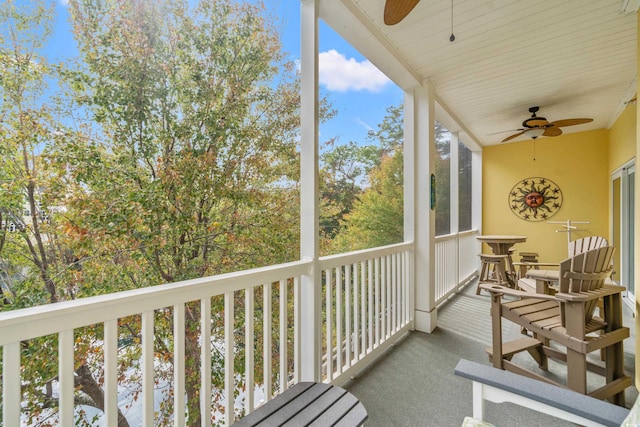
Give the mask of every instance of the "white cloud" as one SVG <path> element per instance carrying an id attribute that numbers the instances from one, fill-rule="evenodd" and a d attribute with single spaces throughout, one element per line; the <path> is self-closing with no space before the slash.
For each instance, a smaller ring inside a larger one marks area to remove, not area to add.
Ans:
<path id="1" fill-rule="evenodd" d="M 347 58 L 342 54 L 333 49 L 319 54 L 319 74 L 320 84 L 324 85 L 328 90 L 341 92 L 366 90 L 373 92 L 379 92 L 391 81 L 368 60 L 359 62 L 352 58 Z"/>
<path id="2" fill-rule="evenodd" d="M 69 0 L 59 0 L 59 2 L 62 6 L 66 6 L 65 7 L 69 5 Z"/>

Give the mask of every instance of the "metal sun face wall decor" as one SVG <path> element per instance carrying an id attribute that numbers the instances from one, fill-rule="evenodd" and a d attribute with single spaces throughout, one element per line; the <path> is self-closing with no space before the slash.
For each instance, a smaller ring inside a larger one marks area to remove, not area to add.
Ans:
<path id="1" fill-rule="evenodd" d="M 511 190 L 509 194 L 509 205 L 512 212 L 521 219 L 528 221 L 543 221 L 548 219 L 555 215 L 562 205 L 563 199 L 562 193 L 559 187 L 552 181 L 548 179 L 539 177 L 531 177 L 519 181 Z"/>

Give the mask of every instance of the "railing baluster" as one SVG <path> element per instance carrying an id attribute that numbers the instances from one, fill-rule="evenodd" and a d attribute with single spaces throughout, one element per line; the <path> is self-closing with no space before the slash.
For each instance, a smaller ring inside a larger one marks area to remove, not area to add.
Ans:
<path id="1" fill-rule="evenodd" d="M 360 310 L 359 287 L 359 277 L 358 264 L 354 262 L 353 266 L 353 289 L 354 295 L 353 299 L 354 311 L 354 363 L 360 360 L 360 316 Z"/>
<path id="2" fill-rule="evenodd" d="M 395 268 L 394 281 L 394 286 L 396 290 L 396 311 L 395 315 L 396 321 L 396 330 L 401 329 L 401 320 L 402 300 L 402 296 L 399 277 L 400 277 L 400 267 L 398 254 L 393 254 Z"/>
<path id="3" fill-rule="evenodd" d="M 174 352 L 173 356 L 174 374 L 174 427 L 181 427 L 185 425 L 185 304 L 178 304 L 173 307 L 174 313 Z"/>
<path id="4" fill-rule="evenodd" d="M 343 335 L 342 306 L 343 308 L 342 299 L 342 276 L 340 267 L 335 267 L 336 299 L 335 307 L 336 317 L 336 327 L 335 325 L 336 333 L 336 370 L 337 374 L 343 373 L 343 359 L 342 355 L 343 347 Z"/>
<path id="5" fill-rule="evenodd" d="M 402 290 L 403 299 L 402 304 L 402 315 L 401 317 L 403 326 L 407 323 L 407 317 L 406 317 L 408 302 L 407 292 L 405 284 L 406 282 L 406 260 L 405 253 L 403 252 L 399 254 L 400 266 L 401 270 L 400 271 L 400 286 Z"/>
<path id="6" fill-rule="evenodd" d="M 300 347 L 301 339 L 300 335 L 301 331 L 300 325 L 301 321 L 301 314 L 300 309 L 301 303 L 300 280 L 299 276 L 295 276 L 294 279 L 294 350 L 294 382 L 299 382 L 300 378 L 300 359 L 301 349 Z"/>
<path id="7" fill-rule="evenodd" d="M 405 291 L 405 322 L 409 324 L 411 317 L 411 287 L 411 283 L 410 260 L 410 253 L 404 250 L 403 255 L 403 259 L 404 271 L 403 284 Z"/>
<path id="8" fill-rule="evenodd" d="M 3 351 L 2 380 L 3 394 L 3 426 L 20 426 L 21 399 L 22 395 L 21 390 L 20 357 L 20 342 L 4 344 Z"/>
<path id="9" fill-rule="evenodd" d="M 380 298 L 380 258 L 376 257 L 374 260 L 375 282 L 374 308 L 375 318 L 375 346 L 377 347 L 380 343 L 380 325 L 381 321 Z"/>
<path id="10" fill-rule="evenodd" d="M 326 310 L 325 314 L 326 318 L 326 361 L 327 379 L 332 382 L 333 376 L 333 337 L 332 306 L 332 279 L 331 268 L 325 271 L 326 282 L 325 286 L 326 294 Z"/>
<path id="11" fill-rule="evenodd" d="M 384 317 L 386 325 L 385 329 L 385 333 L 387 337 L 391 336 L 391 263 L 390 256 L 386 255 L 384 259 L 385 271 L 385 290 L 384 294 L 385 302 L 385 315 Z"/>
<path id="12" fill-rule="evenodd" d="M 345 274 L 345 342 L 345 355 L 346 353 L 345 368 L 347 369 L 351 366 L 352 354 L 351 346 L 352 338 L 352 327 L 351 288 L 351 267 L 348 263 L 344 268 Z"/>
<path id="13" fill-rule="evenodd" d="M 226 292 L 224 296 L 224 330 L 225 352 L 225 394 L 226 398 L 225 405 L 225 419 L 227 425 L 231 425 L 235 419 L 234 402 L 235 393 L 234 384 L 234 349 L 235 345 L 234 334 L 234 292 Z"/>
<path id="14" fill-rule="evenodd" d="M 200 401 L 201 427 L 211 427 L 211 400 L 212 392 L 211 369 L 211 352 L 212 348 L 211 339 L 211 298 L 203 298 L 200 302 L 200 319 L 201 341 L 201 355 L 200 372 L 201 376 L 200 393 Z"/>
<path id="15" fill-rule="evenodd" d="M 282 279 L 279 284 L 279 297 L 280 317 L 279 321 L 280 333 L 279 341 L 280 357 L 279 365 L 280 369 L 280 392 L 284 392 L 288 387 L 288 377 L 287 354 L 287 329 L 288 325 L 287 316 L 287 291 L 286 280 Z"/>
<path id="16" fill-rule="evenodd" d="M 272 306 L 271 302 L 272 298 L 272 290 L 271 283 L 265 283 L 263 286 L 263 364 L 263 370 L 264 374 L 263 379 L 265 402 L 271 400 L 272 396 L 272 314 Z"/>
<path id="17" fill-rule="evenodd" d="M 396 305 L 395 296 L 395 261 L 393 255 L 388 255 L 389 263 L 389 324 L 390 334 L 392 335 L 396 332 L 395 323 L 395 314 L 397 309 Z"/>
<path id="18" fill-rule="evenodd" d="M 368 297 L 368 352 L 372 351 L 374 347 L 373 335 L 374 329 L 373 294 L 374 279 L 373 278 L 373 264 L 371 259 L 367 260 L 368 278 L 368 288 L 367 286 Z"/>
<path id="19" fill-rule="evenodd" d="M 58 336 L 59 342 L 58 356 L 59 372 L 59 389 L 60 394 L 59 409 L 59 421 L 61 426 L 70 426 L 74 425 L 74 335 L 74 329 L 70 329 L 59 332 Z"/>
<path id="20" fill-rule="evenodd" d="M 143 404 L 143 425 L 146 427 L 151 427 L 155 425 L 154 418 L 154 404 L 155 400 L 154 389 L 154 311 L 146 311 L 141 314 L 142 356 L 142 382 Z"/>
<path id="21" fill-rule="evenodd" d="M 104 344 L 103 348 L 104 368 L 104 401 L 105 427 L 116 427 L 118 424 L 118 420 L 117 369 L 118 333 L 118 319 L 113 319 L 104 322 Z"/>
<path id="22" fill-rule="evenodd" d="M 361 352 L 362 356 L 365 356 L 367 353 L 367 325 L 366 318 L 367 314 L 366 299 L 367 294 L 366 291 L 366 261 L 361 261 L 360 266 L 361 306 Z"/>
<path id="23" fill-rule="evenodd" d="M 245 291 L 245 383 L 246 395 L 244 409 L 244 413 L 247 414 L 254 409 L 254 391 L 255 387 L 254 370 L 254 360 L 255 354 L 254 347 L 255 343 L 254 338 L 254 317 L 255 313 L 254 305 L 254 287 L 248 287 Z"/>

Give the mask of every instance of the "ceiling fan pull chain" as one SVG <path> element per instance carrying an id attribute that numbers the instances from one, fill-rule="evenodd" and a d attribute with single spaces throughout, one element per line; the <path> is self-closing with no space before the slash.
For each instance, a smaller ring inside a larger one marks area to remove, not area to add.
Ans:
<path id="1" fill-rule="evenodd" d="M 450 42 L 454 42 L 455 40 L 455 36 L 453 32 L 453 4 L 454 0 L 451 0 L 451 32 L 450 39 L 449 37 Z"/>
<path id="2" fill-rule="evenodd" d="M 536 139 L 533 139 L 533 161 L 537 160 L 536 159 L 535 151 L 536 147 Z"/>

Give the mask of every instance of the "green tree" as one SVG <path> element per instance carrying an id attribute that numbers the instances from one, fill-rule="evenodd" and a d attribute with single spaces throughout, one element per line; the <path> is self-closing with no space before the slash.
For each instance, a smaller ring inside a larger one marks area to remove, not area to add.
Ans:
<path id="1" fill-rule="evenodd" d="M 368 185 L 362 189 L 358 188 L 359 192 L 354 192 L 349 204 L 343 204 L 343 210 L 338 217 L 340 228 L 335 238 L 329 245 L 333 253 L 381 246 L 402 241 L 403 237 L 403 156 L 402 152 L 403 134 L 403 113 L 402 106 L 392 106 L 386 109 L 387 113 L 377 129 L 369 132 L 367 138 L 371 145 L 358 147 L 354 144 L 333 152 L 329 159 L 358 159 L 363 167 L 354 170 L 359 173 L 353 176 L 352 181 Z"/>
<path id="2" fill-rule="evenodd" d="M 399 149 L 402 149 L 404 134 L 404 119 L 403 104 L 396 106 L 391 106 L 386 109 L 387 113 L 378 127 L 378 129 L 369 131 L 367 137 L 368 140 L 378 145 L 380 152 L 380 159 L 385 155 L 391 155 Z"/>
<path id="3" fill-rule="evenodd" d="M 451 147 L 451 134 L 442 124 L 436 121 L 435 124 L 435 140 L 436 156 L 434 160 L 435 164 L 436 189 L 435 226 L 436 235 L 450 234 L 450 150 L 458 147 Z"/>
<path id="4" fill-rule="evenodd" d="M 86 0 L 70 3 L 74 28 L 83 66 L 67 74 L 77 102 L 91 114 L 75 145 L 57 145 L 61 179 L 67 180 L 67 228 L 76 234 L 74 253 L 80 260 L 84 281 L 91 292 L 134 288 L 204 276 L 297 259 L 298 214 L 296 134 L 298 123 L 298 88 L 293 65 L 284 62 L 277 34 L 260 6 L 236 3 L 229 0 L 203 1 L 194 6 L 180 1 L 153 2 L 144 0 L 126 2 Z M 186 364 L 188 425 L 200 425 L 199 400 L 199 314 L 197 304 L 187 308 Z M 171 310 L 162 311 L 156 333 L 170 337 Z M 170 399 L 163 403 L 161 418 L 167 423 L 174 411 Z M 172 344 L 155 350 L 168 356 Z M 213 313 L 222 317 L 222 308 L 216 304 Z M 133 324 L 130 336 L 135 337 L 137 328 Z"/>
<path id="5" fill-rule="evenodd" d="M 1 100 L 0 113 L 1 126 L 0 163 L 0 255 L 6 278 L 15 277 L 14 271 L 21 273 L 15 280 L 11 280 L 4 303 L 0 309 L 7 310 L 76 298 L 77 288 L 73 270 L 68 269 L 74 261 L 65 243 L 65 237 L 58 229 L 55 198 L 50 191 L 55 174 L 48 160 L 46 148 L 56 136 L 61 125 L 55 114 L 55 106 L 50 96 L 48 82 L 57 81 L 56 68 L 41 54 L 51 33 L 52 9 L 39 2 L 17 5 L 12 1 L 5 1 L 0 8 L 0 65 L 3 69 L 0 79 Z M 56 340 L 51 336 L 22 343 L 23 369 L 23 398 L 27 403 L 25 413 L 30 421 L 37 422 L 44 408 L 55 410 L 58 402 L 52 390 L 58 373 L 48 361 L 55 360 Z M 75 385 L 83 390 L 77 394 L 77 402 L 102 409 L 103 401 L 102 389 L 86 362 L 86 352 L 79 348 L 76 366 Z M 129 424 L 120 412 L 121 427 Z"/>
<path id="6" fill-rule="evenodd" d="M 333 242 L 335 251 L 349 251 L 377 247 L 395 243 L 403 241 L 403 152 L 399 150 L 392 156 L 384 156 L 379 165 L 370 172 L 369 177 L 371 184 L 370 188 L 366 189 L 349 214 L 345 215 L 343 227 Z"/>
<path id="7" fill-rule="evenodd" d="M 335 237 L 339 230 L 340 223 L 346 214 L 350 212 L 362 191 L 362 187 L 367 184 L 367 173 L 379 163 L 380 149 L 372 145 L 359 146 L 353 141 L 345 145 L 338 145 L 329 150 L 325 151 L 321 154 L 322 167 L 320 171 L 320 189 L 321 193 L 320 226 L 323 242 L 323 247 Z"/>
<path id="8" fill-rule="evenodd" d="M 369 131 L 366 137 L 368 144 L 362 145 L 352 141 L 345 145 L 336 145 L 334 140 L 330 140 L 327 144 L 327 150 L 322 153 L 321 158 L 322 165 L 321 172 L 321 195 L 320 226 L 322 235 L 321 246 L 321 253 L 329 253 L 336 248 L 332 240 L 340 231 L 340 225 L 359 199 L 365 189 L 370 185 L 369 174 L 374 168 L 379 167 L 383 159 L 394 154 L 397 150 L 401 150 L 403 138 L 403 106 L 388 106 L 386 115 L 376 130 Z"/>
<path id="9" fill-rule="evenodd" d="M 403 113 L 402 106 L 392 106 L 387 109 L 387 113 L 377 129 L 369 132 L 368 139 L 375 144 L 361 148 L 370 152 L 377 152 L 376 166 L 368 170 L 370 187 L 365 188 L 359 193 L 354 193 L 351 206 L 341 205 L 346 208 L 335 216 L 341 224 L 335 238 L 327 244 L 331 252 L 347 251 L 375 247 L 399 242 L 403 240 L 403 155 L 402 147 L 403 139 Z M 441 123 L 435 122 L 435 133 L 436 156 L 435 161 L 436 189 L 436 234 L 449 234 L 450 216 L 450 133 Z M 335 156 L 339 158 L 350 158 L 336 150 Z M 340 200 L 334 196 L 330 200 Z"/>

